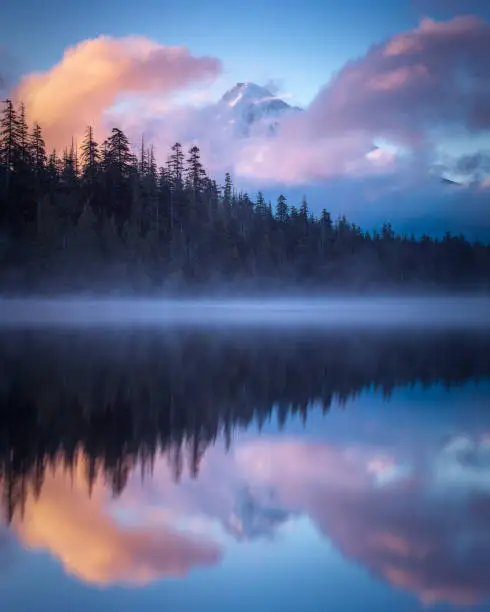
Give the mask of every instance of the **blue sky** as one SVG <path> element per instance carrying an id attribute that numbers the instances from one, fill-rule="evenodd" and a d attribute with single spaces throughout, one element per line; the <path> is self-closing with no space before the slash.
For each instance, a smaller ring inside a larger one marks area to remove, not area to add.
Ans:
<path id="1" fill-rule="evenodd" d="M 193 53 L 217 56 L 224 62 L 224 74 L 213 88 L 217 95 L 237 81 L 265 82 L 270 79 L 278 79 L 286 90 L 294 94 L 296 103 L 306 105 L 321 87 L 349 59 L 362 55 L 369 46 L 399 32 L 416 26 L 421 16 L 428 14 L 437 18 L 447 17 L 457 12 L 474 11 L 480 4 L 483 8 L 481 14 L 490 15 L 490 3 L 449 1 L 449 10 L 439 10 L 443 3 L 436 0 L 347 0 L 341 3 L 336 0 L 279 1 L 249 0 L 245 3 L 235 1 L 223 3 L 219 0 L 191 0 L 182 3 L 157 0 L 130 2 L 88 0 L 75 3 L 58 0 L 25 0 L 5 3 L 0 24 L 0 40 L 15 61 L 18 72 L 44 71 L 61 59 L 64 49 L 83 40 L 105 34 L 119 37 L 130 34 L 144 35 L 162 44 L 188 46 Z"/>

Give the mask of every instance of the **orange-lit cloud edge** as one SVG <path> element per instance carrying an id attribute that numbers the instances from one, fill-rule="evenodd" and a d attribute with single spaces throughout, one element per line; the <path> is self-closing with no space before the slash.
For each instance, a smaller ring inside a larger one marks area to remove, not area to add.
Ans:
<path id="1" fill-rule="evenodd" d="M 181 90 L 194 83 L 215 78 L 221 72 L 221 64 L 218 59 L 210 57 L 193 57 L 185 47 L 167 47 L 156 43 L 144 37 L 131 36 L 120 38 L 101 36 L 94 39 L 86 40 L 66 50 L 61 60 L 49 70 L 24 76 L 13 91 L 13 98 L 25 104 L 27 115 L 31 121 L 39 122 L 45 130 L 45 138 L 50 147 L 59 149 L 69 144 L 72 138 L 81 140 L 87 124 L 103 129 L 102 121 L 104 112 L 118 102 L 122 94 L 144 94 L 165 97 Z"/>
<path id="2" fill-rule="evenodd" d="M 36 500 L 31 493 L 26 499 L 24 517 L 15 516 L 13 528 L 24 547 L 46 550 L 61 562 L 66 572 L 85 582 L 102 586 L 117 584 L 141 586 L 161 578 L 185 576 L 193 567 L 213 565 L 219 563 L 222 553 L 220 546 L 208 538 L 187 534 L 176 529 L 169 520 L 151 526 L 143 525 L 123 525 L 117 522 L 110 512 L 110 497 L 100 481 L 96 483 L 92 496 L 88 496 L 83 455 L 81 455 L 74 473 L 70 475 L 61 465 L 46 477 L 40 497 Z"/>

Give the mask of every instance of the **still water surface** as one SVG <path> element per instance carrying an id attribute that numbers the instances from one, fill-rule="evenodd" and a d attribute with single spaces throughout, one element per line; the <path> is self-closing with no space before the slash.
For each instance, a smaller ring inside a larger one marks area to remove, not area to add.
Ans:
<path id="1" fill-rule="evenodd" d="M 0 605 L 7 612 L 111 610 L 137 611 L 252 610 L 351 611 L 490 610 L 490 345 L 488 332 L 462 331 L 332 331 L 261 329 L 193 330 L 119 329 L 56 330 L 3 331 L 0 336 Z"/>

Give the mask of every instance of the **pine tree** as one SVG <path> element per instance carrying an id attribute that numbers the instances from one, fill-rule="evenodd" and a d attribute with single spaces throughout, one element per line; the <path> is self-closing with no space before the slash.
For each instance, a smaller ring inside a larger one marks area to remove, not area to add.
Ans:
<path id="1" fill-rule="evenodd" d="M 86 129 L 85 137 L 81 147 L 82 174 L 90 181 L 94 181 L 97 173 L 97 166 L 100 161 L 100 155 L 97 142 L 95 140 L 92 126 L 88 126 Z"/>
<path id="2" fill-rule="evenodd" d="M 205 172 L 200 159 L 200 151 L 198 146 L 194 145 L 189 151 L 189 155 L 187 162 L 186 172 L 188 184 L 194 196 L 195 200 L 198 200 L 203 187 L 203 184 L 205 176 Z"/>
<path id="3" fill-rule="evenodd" d="M 108 205 L 108 215 L 114 219 L 119 235 L 121 236 L 125 225 L 130 217 L 133 198 L 133 187 L 131 181 L 137 162 L 131 151 L 129 141 L 123 131 L 118 128 L 113 128 L 109 137 L 103 145 L 103 163 L 105 174 L 105 195 Z"/>
<path id="4" fill-rule="evenodd" d="M 65 150 L 63 157 L 63 168 L 60 174 L 56 192 L 56 210 L 63 229 L 62 238 L 62 248 L 67 249 L 67 233 L 69 228 L 77 223 L 82 211 L 82 207 L 80 199 L 79 179 L 76 172 L 74 156 L 74 150 Z"/>
<path id="5" fill-rule="evenodd" d="M 30 144 L 28 123 L 27 125 L 25 107 L 23 103 L 20 106 L 20 112 L 17 119 L 17 130 L 19 147 L 18 154 L 19 158 L 19 162 L 25 166 L 29 163 Z"/>
<path id="6" fill-rule="evenodd" d="M 230 214 L 232 203 L 232 197 L 233 187 L 230 173 L 228 171 L 225 175 L 225 181 L 223 195 L 223 206 L 226 214 Z"/>
<path id="7" fill-rule="evenodd" d="M 259 191 L 257 195 L 257 198 L 255 206 L 255 213 L 258 217 L 265 218 L 267 213 L 267 206 L 265 200 L 261 191 Z"/>
<path id="8" fill-rule="evenodd" d="M 10 176 L 14 169 L 14 162 L 19 149 L 18 134 L 18 125 L 17 114 L 11 100 L 7 99 L 4 103 L 5 105 L 0 122 L 0 162 L 6 169 L 6 188 L 8 192 Z"/>
<path id="9" fill-rule="evenodd" d="M 41 205 L 41 201 L 46 194 L 48 189 L 48 182 L 47 161 L 46 148 L 40 125 L 35 122 L 30 138 L 29 146 L 30 150 L 30 158 L 32 162 L 32 169 L 34 176 L 34 185 L 36 201 L 36 224 L 38 234 L 40 229 Z"/>
<path id="10" fill-rule="evenodd" d="M 284 195 L 281 194 L 278 198 L 276 206 L 276 219 L 281 223 L 286 223 L 288 220 L 288 208 L 287 201 Z"/>
<path id="11" fill-rule="evenodd" d="M 178 142 L 173 145 L 171 149 L 172 153 L 169 159 L 169 166 L 172 183 L 173 190 L 176 191 L 182 189 L 183 185 L 184 161 L 184 155 L 181 144 Z"/>

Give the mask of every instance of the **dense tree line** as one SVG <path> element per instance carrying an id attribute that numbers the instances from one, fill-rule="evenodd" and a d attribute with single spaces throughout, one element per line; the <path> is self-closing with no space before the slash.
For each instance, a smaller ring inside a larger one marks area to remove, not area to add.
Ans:
<path id="1" fill-rule="evenodd" d="M 98 474 L 116 496 L 121 493 L 133 469 L 149 474 L 156 456 L 165 452 L 177 481 L 185 468 L 196 478 L 203 453 L 218 440 L 231 445 L 234 430 L 273 421 L 282 427 L 294 414 L 306 422 L 311 406 L 320 405 L 326 414 L 334 403 L 342 405 L 363 391 L 379 388 L 387 399 L 395 388 L 404 385 L 442 383 L 449 386 L 490 376 L 489 334 L 407 332 L 399 336 L 372 332 L 295 334 L 282 331 L 228 334 L 188 332 L 162 333 L 140 330 L 123 334 L 113 331 L 99 335 L 95 332 L 12 332 L 1 336 L 0 349 L 0 503 L 9 521 L 23 506 L 28 492 L 39 495 L 47 468 L 61 464 L 72 470 L 80 450 L 87 459 L 87 489 L 90 493 Z"/>
<path id="2" fill-rule="evenodd" d="M 328 288 L 392 284 L 435 283 L 442 286 L 490 285 L 490 246 L 447 233 L 443 239 L 396 235 L 388 222 L 379 232 L 369 233 L 344 217 L 334 220 L 325 208 L 319 216 L 312 215 L 305 198 L 299 206 L 290 204 L 282 194 L 273 205 L 259 192 L 253 201 L 247 193 L 237 193 L 228 173 L 222 186 L 209 177 L 202 166 L 198 145 L 185 152 L 179 142 L 172 147 L 166 164 L 158 168 L 152 147 L 146 147 L 143 140 L 136 155 L 124 133 L 115 127 L 103 143 L 97 144 L 92 127 L 88 127 L 83 142 L 48 154 L 39 124 L 29 127 L 23 105 L 17 108 L 7 99 L 0 118 L 0 268 L 3 287 L 35 288 L 39 283 L 62 282 L 69 288 L 95 286 L 97 278 L 147 290 L 177 281 L 196 286 L 214 281 L 233 280 L 270 283 L 270 279 Z"/>

